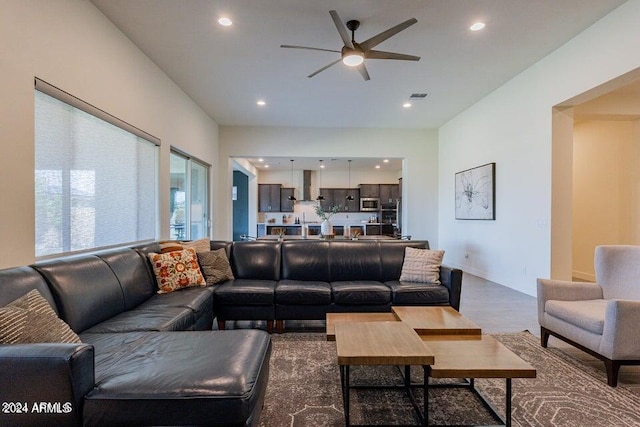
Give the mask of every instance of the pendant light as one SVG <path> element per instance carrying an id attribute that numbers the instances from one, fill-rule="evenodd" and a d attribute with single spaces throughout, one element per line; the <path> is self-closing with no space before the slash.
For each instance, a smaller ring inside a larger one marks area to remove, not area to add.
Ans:
<path id="1" fill-rule="evenodd" d="M 293 176 L 293 164 L 294 160 L 292 159 L 290 160 L 291 164 L 291 184 L 294 188 L 292 193 L 289 197 L 288 195 L 288 200 L 292 201 L 296 201 L 297 200 L 295 197 L 293 192 L 295 191 L 294 181 Z"/>
<path id="2" fill-rule="evenodd" d="M 350 179 L 351 163 L 352 160 L 350 158 L 348 161 L 348 188 L 351 189 Z M 352 201 L 354 200 L 354 196 L 349 193 L 346 197 L 347 202 L 348 201 Z"/>
<path id="3" fill-rule="evenodd" d="M 319 177 L 319 191 L 318 195 L 316 199 L 318 201 L 322 201 L 324 200 L 324 196 L 321 194 L 322 184 L 322 169 L 324 168 L 323 161 L 321 158 L 319 161 L 320 164 L 319 169 L 320 176 Z"/>

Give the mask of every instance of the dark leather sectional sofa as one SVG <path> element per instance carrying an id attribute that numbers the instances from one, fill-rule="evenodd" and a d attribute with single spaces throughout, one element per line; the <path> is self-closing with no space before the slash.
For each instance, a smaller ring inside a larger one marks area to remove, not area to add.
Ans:
<path id="1" fill-rule="evenodd" d="M 363 241 L 337 240 L 290 240 L 282 242 L 267 241 L 239 242 L 234 243 L 231 257 L 235 279 L 218 286 L 215 291 L 214 308 L 220 329 L 224 329 L 226 320 L 266 320 L 270 331 L 275 320 L 281 333 L 283 328 L 283 322 L 287 320 L 324 320 L 327 312 L 389 312 L 391 305 L 449 305 L 458 310 L 460 303 L 462 271 L 444 266 L 440 268 L 440 284 L 405 282 L 399 282 L 406 247 L 429 249 L 428 241 L 394 240 Z"/>
<path id="2" fill-rule="evenodd" d="M 14 404 L 0 411 L 0 426 L 73 426 L 199 425 L 240 426 L 257 425 L 263 404 L 268 379 L 271 342 L 267 332 L 255 330 L 212 331 L 214 288 L 190 288 L 160 296 L 145 253 L 160 250 L 158 243 L 134 248 L 117 250 L 41 263 L 31 267 L 18 267 L 0 271 L 0 307 L 36 288 L 80 337 L 83 344 L 22 344 L 0 345 L 0 401 Z M 231 248 L 231 243 L 211 242 L 212 248 Z M 33 411 L 33 405 L 42 403 L 43 411 Z M 23 403 L 28 410 L 19 413 Z"/>
<path id="3" fill-rule="evenodd" d="M 459 309 L 462 271 L 441 266 L 440 279 L 443 285 L 399 282 L 405 247 L 428 248 L 427 241 L 304 241 L 210 242 L 211 249 L 225 248 L 236 279 L 213 287 L 191 288 L 160 295 L 146 254 L 160 251 L 158 243 L 56 260 L 0 271 L 0 307 L 36 288 L 81 338 L 83 344 L 22 344 L 0 345 L 0 402 L 24 402 L 30 410 L 26 413 L 0 412 L 0 425 L 40 426 L 51 425 L 93 425 L 116 426 L 154 425 L 198 425 L 245 426 L 258 424 L 268 379 L 271 342 L 268 334 L 259 330 L 211 331 L 215 316 L 223 330 L 225 320 L 266 320 L 271 328 L 275 320 L 281 329 L 284 320 L 324 319 L 326 312 L 347 311 L 388 311 L 392 305 L 449 305 Z M 32 411 L 32 405 L 39 402 L 51 404 L 45 412 Z M 71 404 L 72 411 L 59 410 L 66 402 Z"/>

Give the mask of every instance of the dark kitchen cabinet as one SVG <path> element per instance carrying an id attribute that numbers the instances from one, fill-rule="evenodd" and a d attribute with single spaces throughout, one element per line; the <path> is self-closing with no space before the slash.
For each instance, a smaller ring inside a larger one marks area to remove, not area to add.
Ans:
<path id="1" fill-rule="evenodd" d="M 359 201 L 360 197 L 358 189 L 332 188 L 321 188 L 320 191 L 324 198 L 324 200 L 320 202 L 322 207 L 326 212 L 333 206 L 339 206 L 339 212 L 359 212 Z M 353 196 L 353 200 L 348 200 L 345 198 L 349 195 Z"/>
<path id="2" fill-rule="evenodd" d="M 281 206 L 281 184 L 259 184 L 259 212 L 280 212 Z"/>
<path id="3" fill-rule="evenodd" d="M 289 197 L 294 195 L 294 188 L 280 188 L 280 212 L 294 212 L 294 201 L 289 199 Z"/>
<path id="4" fill-rule="evenodd" d="M 379 198 L 380 196 L 379 188 L 379 184 L 360 184 L 359 187 L 359 196 L 362 198 Z"/>
<path id="5" fill-rule="evenodd" d="M 399 184 L 379 184 L 380 199 L 380 203 L 384 205 L 384 204 L 395 203 L 400 197 Z"/>

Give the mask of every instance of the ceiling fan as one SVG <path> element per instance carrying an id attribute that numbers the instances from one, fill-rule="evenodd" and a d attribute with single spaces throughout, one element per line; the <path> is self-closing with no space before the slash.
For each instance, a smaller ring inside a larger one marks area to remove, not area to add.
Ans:
<path id="1" fill-rule="evenodd" d="M 364 63 L 364 59 L 385 59 L 419 61 L 420 57 L 411 55 L 373 50 L 374 47 L 417 22 L 415 18 L 410 19 L 384 31 L 358 44 L 354 38 L 354 33 L 360 27 L 360 22 L 356 20 L 349 20 L 345 26 L 335 10 L 330 10 L 330 14 L 344 44 L 341 51 L 335 50 L 311 47 L 291 45 L 280 45 L 281 48 L 303 49 L 341 53 L 341 58 L 323 67 L 307 76 L 309 79 L 341 61 L 349 66 L 356 67 L 366 82 L 370 77 Z M 347 31 L 347 30 L 351 31 L 351 40 Z"/>

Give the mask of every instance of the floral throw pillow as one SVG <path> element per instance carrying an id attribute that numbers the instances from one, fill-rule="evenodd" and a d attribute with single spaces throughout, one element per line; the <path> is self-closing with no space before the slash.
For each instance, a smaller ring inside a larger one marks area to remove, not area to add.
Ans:
<path id="1" fill-rule="evenodd" d="M 405 250 L 405 255 L 401 272 L 400 281 L 428 283 L 435 283 L 440 284 L 439 276 L 439 272 L 442 261 L 444 255 L 444 251 L 440 250 L 419 249 L 407 247 Z"/>
<path id="2" fill-rule="evenodd" d="M 155 253 L 150 253 L 149 256 L 157 281 L 160 294 L 168 293 L 188 287 L 199 286 L 205 286 L 206 284 L 199 267 L 195 249 L 191 248 L 187 248 L 179 251 L 173 251 L 161 254 Z"/>
<path id="3" fill-rule="evenodd" d="M 213 285 L 225 281 L 235 279 L 224 248 L 197 254 L 200 267 L 205 278 L 207 285 Z"/>

